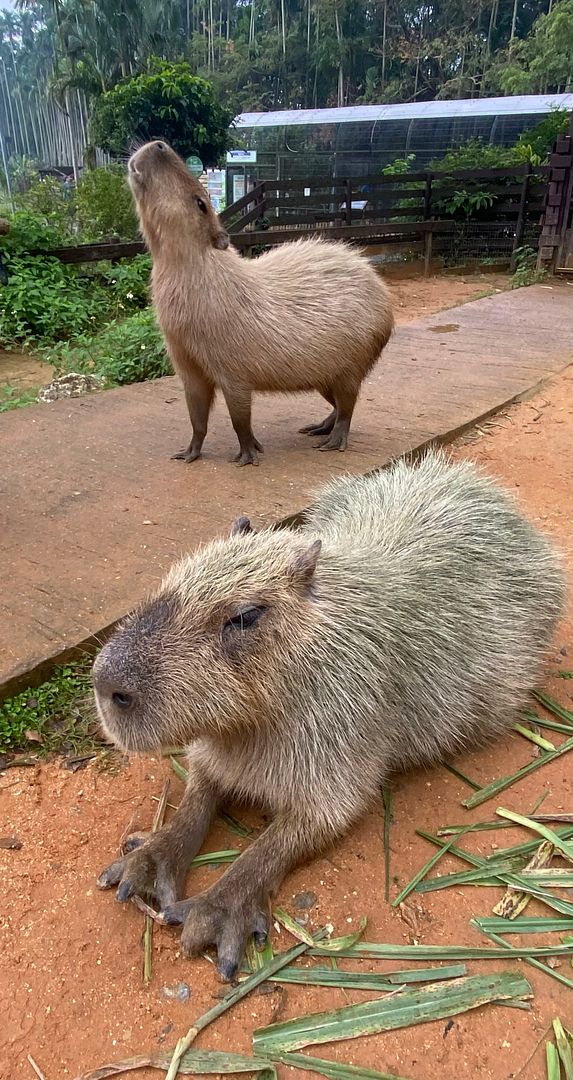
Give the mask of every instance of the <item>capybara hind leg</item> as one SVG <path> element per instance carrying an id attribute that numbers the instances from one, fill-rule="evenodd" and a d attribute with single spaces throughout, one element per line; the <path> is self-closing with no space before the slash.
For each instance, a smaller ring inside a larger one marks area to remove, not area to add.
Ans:
<path id="1" fill-rule="evenodd" d="M 336 404 L 336 419 L 331 432 L 318 446 L 319 450 L 326 451 L 333 450 L 344 451 L 347 447 L 349 430 L 358 394 L 357 390 L 351 389 L 339 390 L 335 389 L 334 393 Z"/>
<path id="2" fill-rule="evenodd" d="M 192 440 L 188 447 L 173 455 L 173 459 L 191 462 L 197 459 L 200 455 L 207 432 L 208 421 L 213 402 L 215 390 L 215 385 L 196 369 L 187 366 L 178 368 L 183 382 L 187 406 L 192 427 Z"/>
<path id="3" fill-rule="evenodd" d="M 263 448 L 253 434 L 251 423 L 251 392 L 247 390 L 236 391 L 223 387 L 223 391 L 232 423 L 239 442 L 240 451 L 232 460 L 242 466 L 249 464 L 258 465 L 258 453 L 263 453 Z"/>
<path id="4" fill-rule="evenodd" d="M 335 424 L 337 413 L 334 397 L 330 391 L 321 391 L 322 395 L 328 402 L 333 407 L 332 411 L 323 422 L 316 424 L 311 424 L 299 429 L 299 433 L 307 434 L 311 436 L 318 436 L 330 434 Z"/>
<path id="5" fill-rule="evenodd" d="M 218 797 L 214 788 L 209 785 L 197 768 L 190 765 L 188 786 L 178 809 L 170 823 L 158 832 L 145 837 L 136 834 L 123 845 L 123 854 L 102 872 L 96 882 L 100 888 L 107 889 L 117 885 L 117 900 L 123 903 L 135 895 L 154 899 L 162 909 L 176 903 L 182 897 L 186 874 L 190 864 L 203 842 L 216 809 Z"/>

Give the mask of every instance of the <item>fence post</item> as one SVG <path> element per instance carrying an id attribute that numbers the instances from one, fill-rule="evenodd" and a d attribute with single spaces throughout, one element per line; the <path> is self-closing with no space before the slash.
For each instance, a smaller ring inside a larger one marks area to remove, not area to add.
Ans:
<path id="1" fill-rule="evenodd" d="M 426 175 L 424 198 L 424 211 L 423 209 L 424 220 L 430 219 L 432 215 L 432 209 L 431 205 L 432 195 L 432 184 L 433 174 L 429 171 Z"/>
<path id="2" fill-rule="evenodd" d="M 424 277 L 429 276 L 432 256 L 433 236 L 432 228 L 430 222 L 424 232 Z"/>
<path id="3" fill-rule="evenodd" d="M 347 226 L 352 224 L 352 179 L 346 179 L 346 203 L 345 218 Z"/>
<path id="4" fill-rule="evenodd" d="M 517 217 L 515 234 L 510 263 L 510 269 L 513 273 L 515 269 L 515 253 L 522 245 L 525 226 L 529 185 L 532 169 L 531 162 L 527 161 L 524 167 L 524 174 Z"/>
<path id="5" fill-rule="evenodd" d="M 547 268 L 553 271 L 564 253 L 570 212 L 573 199 L 573 115 L 572 113 L 568 134 L 557 137 L 550 159 L 545 198 L 545 204 L 541 222 L 542 227 L 539 245 L 538 266 Z"/>

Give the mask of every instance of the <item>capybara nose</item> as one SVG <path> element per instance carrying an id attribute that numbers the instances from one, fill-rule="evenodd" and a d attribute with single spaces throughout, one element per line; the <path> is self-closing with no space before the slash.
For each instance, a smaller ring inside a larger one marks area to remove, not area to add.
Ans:
<path id="1" fill-rule="evenodd" d="M 101 702 L 105 701 L 109 702 L 118 709 L 125 712 L 131 709 L 136 704 L 136 695 L 131 691 L 127 689 L 117 680 L 111 678 L 102 671 L 98 669 L 97 663 L 93 670 L 93 683 L 95 692 L 97 697 Z"/>

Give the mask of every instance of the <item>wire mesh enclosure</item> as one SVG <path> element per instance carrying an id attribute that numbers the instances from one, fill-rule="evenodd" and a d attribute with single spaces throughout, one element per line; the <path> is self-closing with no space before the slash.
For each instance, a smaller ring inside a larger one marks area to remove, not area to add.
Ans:
<path id="1" fill-rule="evenodd" d="M 236 118 L 235 129 L 245 145 L 257 151 L 256 177 L 260 180 L 291 179 L 302 177 L 323 177 L 344 178 L 355 175 L 375 175 L 395 160 L 413 154 L 417 170 L 427 168 L 429 162 L 473 138 L 478 138 L 489 144 L 505 147 L 513 145 L 519 136 L 537 124 L 555 108 L 573 109 L 573 94 L 560 94 L 427 102 L 398 105 L 360 106 L 335 109 L 288 111 L 272 113 L 246 113 Z"/>

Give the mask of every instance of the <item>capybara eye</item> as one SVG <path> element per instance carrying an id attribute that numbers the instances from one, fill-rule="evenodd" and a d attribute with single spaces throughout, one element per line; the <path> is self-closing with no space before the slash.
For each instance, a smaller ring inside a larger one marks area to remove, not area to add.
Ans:
<path id="1" fill-rule="evenodd" d="M 112 695 L 112 701 L 117 707 L 123 710 L 127 710 L 132 705 L 133 699 L 131 694 L 120 692 L 114 692 Z"/>
<path id="2" fill-rule="evenodd" d="M 205 202 L 202 198 L 198 197 L 196 201 L 199 208 L 202 212 L 202 213 L 206 214 L 207 212 L 207 206 Z"/>
<path id="3" fill-rule="evenodd" d="M 253 628 L 257 623 L 259 619 L 266 609 L 262 606 L 251 606 L 243 609 L 225 624 L 225 630 L 232 629 L 243 631 Z"/>

